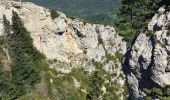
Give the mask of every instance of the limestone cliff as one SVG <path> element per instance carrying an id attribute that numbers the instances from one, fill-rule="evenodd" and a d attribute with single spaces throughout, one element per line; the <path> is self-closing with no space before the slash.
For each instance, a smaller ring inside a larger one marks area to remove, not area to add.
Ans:
<path id="1" fill-rule="evenodd" d="M 104 70 L 107 74 L 111 76 L 111 80 L 107 80 L 106 83 L 111 82 L 116 82 L 120 84 L 120 87 L 124 85 L 124 80 L 123 75 L 121 79 L 120 74 L 122 74 L 121 67 L 121 63 L 123 56 L 126 51 L 126 43 L 122 41 L 122 37 L 120 37 L 113 27 L 95 24 L 87 23 L 78 19 L 69 18 L 64 14 L 57 11 L 58 15 L 54 20 L 51 16 L 51 10 L 36 5 L 32 3 L 24 2 L 21 3 L 12 1 L 6 2 L 0 1 L 0 35 L 2 36 L 4 35 L 3 28 L 3 15 L 6 15 L 7 19 L 11 22 L 12 12 L 13 11 L 17 12 L 21 18 L 27 30 L 30 32 L 33 39 L 34 46 L 41 52 L 44 54 L 49 62 L 49 67 L 59 72 L 64 73 L 68 73 L 72 72 L 72 69 L 79 68 L 83 68 L 85 72 L 89 73 L 89 74 L 97 69 L 101 66 L 100 70 Z M 80 85 L 73 76 L 76 87 L 80 87 L 81 83 Z M 123 91 L 121 87 L 116 94 L 122 93 Z M 50 79 L 50 82 L 53 83 L 53 79 Z M 104 86 L 102 91 L 106 91 Z M 123 98 L 121 94 L 121 100 Z"/>
<path id="2" fill-rule="evenodd" d="M 129 86 L 129 90 L 131 97 L 132 100 L 142 97 L 146 95 L 143 90 L 146 88 L 146 89 L 150 89 L 154 87 L 162 87 L 169 86 L 170 84 L 169 62 L 170 50 L 170 39 L 169 35 L 170 27 L 170 12 L 166 11 L 165 11 L 164 7 L 163 7 L 158 10 L 158 12 L 149 23 L 148 26 L 148 31 L 143 33 L 140 33 L 135 41 L 134 45 L 131 48 L 126 54 L 126 59 L 124 64 L 123 67 L 127 77 L 127 82 Z"/>
<path id="3" fill-rule="evenodd" d="M 20 16 L 22 19 L 25 26 L 31 34 L 32 38 L 33 38 L 35 47 L 43 53 L 45 54 L 48 59 L 57 59 L 57 60 L 78 65 L 82 64 L 84 60 L 81 60 L 86 58 L 90 60 L 94 59 L 95 61 L 104 62 L 106 61 L 106 53 L 112 55 L 110 56 L 115 56 L 115 53 L 118 52 L 122 54 L 124 54 L 126 50 L 126 43 L 122 42 L 122 38 L 116 33 L 115 29 L 109 26 L 100 25 L 94 24 L 84 23 L 76 19 L 73 20 L 69 18 L 64 14 L 60 12 L 57 13 L 59 13 L 59 17 L 58 17 L 53 20 L 51 19 L 50 10 L 27 2 L 27 3 L 11 2 L 5 5 L 3 2 L 0 2 L 0 18 L 1 22 L 0 25 L 1 35 L 3 35 L 3 25 L 2 20 L 3 14 L 6 15 L 8 20 L 11 20 L 12 12 L 12 10 L 16 11 Z"/>

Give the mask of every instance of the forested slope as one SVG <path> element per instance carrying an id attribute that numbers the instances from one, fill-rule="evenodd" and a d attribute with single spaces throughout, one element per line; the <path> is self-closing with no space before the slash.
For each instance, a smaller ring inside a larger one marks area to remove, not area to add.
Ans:
<path id="1" fill-rule="evenodd" d="M 88 20 L 94 23 L 107 24 L 112 25 L 117 21 L 116 12 L 121 5 L 121 0 L 24 0 L 22 1 L 27 1 L 32 2 L 39 5 L 52 9 L 58 10 L 63 12 L 69 15 L 74 16 Z"/>

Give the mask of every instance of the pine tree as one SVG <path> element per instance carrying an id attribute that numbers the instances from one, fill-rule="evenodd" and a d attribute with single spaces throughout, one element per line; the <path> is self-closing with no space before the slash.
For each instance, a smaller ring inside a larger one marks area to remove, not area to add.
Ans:
<path id="1" fill-rule="evenodd" d="M 11 29 L 10 24 L 10 23 L 7 19 L 5 15 L 3 15 L 3 19 L 4 29 L 4 33 L 5 35 L 9 35 L 11 30 L 10 27 Z"/>
<path id="2" fill-rule="evenodd" d="M 132 42 L 133 38 L 140 32 L 147 29 L 147 24 L 148 22 L 152 17 L 155 13 L 159 7 L 159 0 L 122 0 L 122 6 L 119 11 L 118 14 L 119 19 L 120 17 L 120 21 L 117 25 L 118 29 L 120 33 L 120 35 L 124 36 L 126 41 L 129 43 L 130 42 Z"/>
<path id="3" fill-rule="evenodd" d="M 164 5 L 165 5 L 166 10 L 170 11 L 170 0 L 162 0 L 161 4 Z"/>

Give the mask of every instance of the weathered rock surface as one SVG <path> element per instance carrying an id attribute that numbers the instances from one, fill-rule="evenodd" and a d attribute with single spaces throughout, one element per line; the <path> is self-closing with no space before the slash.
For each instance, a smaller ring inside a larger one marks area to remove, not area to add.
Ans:
<path id="1" fill-rule="evenodd" d="M 111 82 L 118 83 L 119 88 L 116 92 L 121 98 L 123 100 L 123 96 L 122 92 L 124 91 L 122 87 L 120 87 L 124 85 L 124 77 L 122 71 L 121 63 L 123 56 L 126 51 L 126 43 L 122 41 L 122 37 L 120 37 L 113 27 L 83 22 L 78 19 L 73 19 L 68 17 L 64 14 L 60 12 L 56 12 L 60 15 L 56 18 L 52 19 L 50 10 L 36 5 L 32 3 L 24 2 L 20 3 L 15 1 L 0 1 L 0 36 L 4 35 L 3 18 L 4 14 L 11 23 L 12 11 L 17 12 L 21 18 L 26 28 L 30 32 L 35 47 L 46 56 L 50 67 L 55 69 L 59 72 L 67 74 L 71 72 L 73 68 L 78 68 L 82 67 L 88 74 L 96 70 L 101 70 L 101 71 L 105 70 L 110 79 L 106 81 L 106 83 Z M 76 88 L 80 88 L 81 86 L 80 82 L 73 77 L 73 80 Z M 101 87 L 104 92 L 106 92 L 105 86 Z M 53 83 L 53 79 L 50 79 L 50 82 Z"/>
<path id="2" fill-rule="evenodd" d="M 105 76 L 109 76 L 107 77 L 111 79 L 106 80 L 106 83 L 116 83 L 115 86 L 119 86 L 119 89 L 115 93 L 120 96 L 121 100 L 123 100 L 123 96 L 122 92 L 124 91 L 123 87 L 124 83 L 124 77 L 122 73 L 121 66 L 121 61 L 126 50 L 126 43 L 122 41 L 122 37 L 120 37 L 113 27 L 83 22 L 78 19 L 69 18 L 64 14 L 60 12 L 57 12 L 59 16 L 54 19 L 52 19 L 50 10 L 36 5 L 32 3 L 26 2 L 22 2 L 22 3 L 14 1 L 8 1 L 0 0 L 0 35 L 2 36 L 4 35 L 3 16 L 4 14 L 11 23 L 12 11 L 16 11 L 21 18 L 26 28 L 30 33 L 33 40 L 34 46 L 41 52 L 45 55 L 48 61 L 49 67 L 54 69 L 58 72 L 60 72 L 66 75 L 76 68 L 83 68 L 85 72 L 90 73 L 97 70 L 103 71 Z M 72 78 L 76 88 L 80 88 L 82 84 L 74 77 Z M 100 88 L 106 93 L 106 87 L 104 86 Z M 53 79 L 50 79 L 50 82 L 53 83 Z M 87 91 L 83 89 L 85 92 Z"/>
<path id="3" fill-rule="evenodd" d="M 51 16 L 50 10 L 36 5 L 31 3 L 25 2 L 21 3 L 12 1 L 6 2 L 0 1 L 0 35 L 3 35 L 3 15 L 6 15 L 7 19 L 11 21 L 12 14 L 12 10 L 16 11 L 19 15 L 28 31 L 30 31 L 35 47 L 45 55 L 51 62 L 50 67 L 55 69 L 64 73 L 69 73 L 72 68 L 83 67 L 85 71 L 90 72 L 94 71 L 96 66 L 94 65 L 92 61 L 99 62 L 103 65 L 103 69 L 107 71 L 108 73 L 112 73 L 116 71 L 116 73 L 120 73 L 121 67 L 120 59 L 116 58 L 116 54 L 123 55 L 126 51 L 126 43 L 122 41 L 122 37 L 121 37 L 116 33 L 115 29 L 109 26 L 100 25 L 96 24 L 91 24 L 79 21 L 78 19 L 74 19 L 68 18 L 64 13 L 58 12 L 59 16 L 53 20 Z"/>
<path id="4" fill-rule="evenodd" d="M 170 53 L 170 37 L 167 32 L 168 31 L 166 27 L 167 27 L 168 23 L 170 23 L 170 12 L 166 12 L 164 8 L 162 7 L 149 23 L 148 26 L 148 30 L 154 33 L 149 36 L 149 31 L 145 33 L 140 33 L 131 49 L 127 52 L 126 57 L 126 59 L 123 67 L 127 77 L 127 84 L 128 82 L 131 97 L 130 99 L 134 100 L 144 95 L 144 93 L 142 92 L 144 88 L 151 88 L 157 85 L 163 87 L 170 85 L 169 59 Z"/>

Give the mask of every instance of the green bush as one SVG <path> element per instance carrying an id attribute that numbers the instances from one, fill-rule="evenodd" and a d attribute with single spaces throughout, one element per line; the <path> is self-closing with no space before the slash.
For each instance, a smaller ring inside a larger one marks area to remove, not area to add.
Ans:
<path id="1" fill-rule="evenodd" d="M 99 71 L 95 71 L 90 77 L 90 84 L 91 90 L 89 90 L 87 97 L 87 99 L 94 100 L 98 99 L 101 95 L 102 97 L 103 91 L 101 89 L 101 88 L 104 83 L 104 79 L 102 75 L 101 75 Z"/>
<path id="2" fill-rule="evenodd" d="M 146 36 L 150 37 L 151 36 L 155 33 L 152 31 L 148 31 L 146 34 Z"/>
<path id="3" fill-rule="evenodd" d="M 150 89 L 146 89 L 146 88 L 142 90 L 147 94 L 145 98 L 151 98 L 156 96 L 158 98 L 162 100 L 170 100 L 166 98 L 170 98 L 170 87 L 168 86 L 163 88 L 159 87 L 155 87 Z"/>
<path id="4" fill-rule="evenodd" d="M 52 69 L 48 75 L 48 79 L 47 77 L 48 80 L 51 79 L 53 80 L 53 83 L 49 83 L 49 93 L 50 99 L 55 100 L 57 97 L 60 100 L 86 100 L 86 93 L 82 92 L 81 89 L 87 89 L 88 87 L 88 76 L 85 75 L 84 71 L 80 68 L 76 69 L 73 69 L 71 73 L 67 74 L 64 74 L 59 72 L 57 73 L 54 69 L 52 72 Z M 79 83 L 80 81 L 81 87 L 79 88 L 75 87 L 74 81 L 73 80 L 73 76 Z"/>
<path id="5" fill-rule="evenodd" d="M 70 15 L 66 15 L 66 17 L 72 19 L 73 20 L 77 18 L 75 17 Z"/>
<path id="6" fill-rule="evenodd" d="M 122 54 L 117 51 L 115 54 L 115 58 L 117 58 L 121 63 L 122 61 L 124 56 L 122 55 L 124 54 Z"/>
<path id="7" fill-rule="evenodd" d="M 51 18 L 54 19 L 58 17 L 59 17 L 59 15 L 56 10 L 51 9 L 53 10 L 49 11 L 51 12 Z"/>

